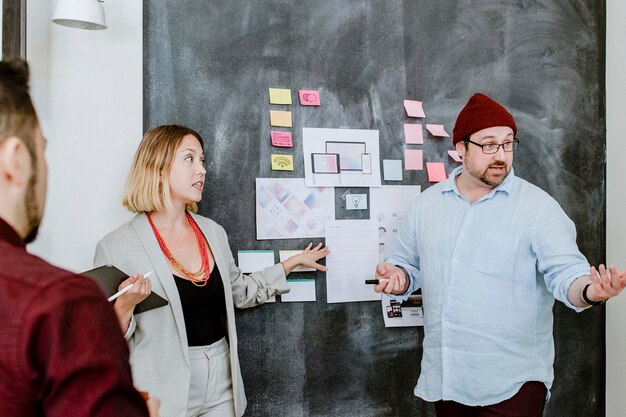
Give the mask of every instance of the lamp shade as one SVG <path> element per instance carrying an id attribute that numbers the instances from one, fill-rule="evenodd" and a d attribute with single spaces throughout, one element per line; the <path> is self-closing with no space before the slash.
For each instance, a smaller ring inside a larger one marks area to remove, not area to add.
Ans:
<path id="1" fill-rule="evenodd" d="M 52 20 L 52 22 L 65 26 L 73 28 L 93 30 L 102 30 L 107 28 L 103 5 L 97 0 L 59 0 L 56 7 Z"/>

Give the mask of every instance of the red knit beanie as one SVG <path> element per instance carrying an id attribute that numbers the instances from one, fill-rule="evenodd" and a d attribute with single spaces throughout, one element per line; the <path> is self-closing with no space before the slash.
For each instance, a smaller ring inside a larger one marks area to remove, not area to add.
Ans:
<path id="1" fill-rule="evenodd" d="M 474 133 L 483 129 L 499 126 L 509 126 L 513 131 L 514 135 L 518 134 L 515 121 L 512 115 L 501 105 L 487 96 L 481 93 L 475 93 L 460 112 L 457 118 L 453 131 L 453 145 L 460 141 L 468 138 Z"/>

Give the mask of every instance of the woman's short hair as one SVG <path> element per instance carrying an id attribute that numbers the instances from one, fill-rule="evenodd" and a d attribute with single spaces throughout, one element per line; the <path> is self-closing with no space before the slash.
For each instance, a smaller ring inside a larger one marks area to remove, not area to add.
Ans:
<path id="1" fill-rule="evenodd" d="M 150 129 L 145 133 L 134 157 L 126 183 L 123 198 L 123 205 L 130 211 L 134 213 L 147 213 L 171 206 L 171 201 L 169 181 L 169 175 L 176 151 L 180 146 L 185 136 L 191 135 L 198 139 L 202 148 L 204 149 L 203 141 L 199 134 L 193 130 L 179 125 L 164 125 Z M 190 211 L 196 213 L 198 208 L 196 203 L 189 203 L 185 208 Z"/>

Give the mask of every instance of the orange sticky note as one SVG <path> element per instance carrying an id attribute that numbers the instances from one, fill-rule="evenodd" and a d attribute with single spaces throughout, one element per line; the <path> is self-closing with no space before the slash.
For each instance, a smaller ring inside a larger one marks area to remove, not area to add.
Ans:
<path id="1" fill-rule="evenodd" d="M 423 170 L 423 159 L 422 150 L 405 150 L 405 170 Z"/>
<path id="2" fill-rule="evenodd" d="M 425 116 L 422 105 L 422 102 L 414 100 L 404 100 L 404 105 L 406 112 L 409 117 L 413 117 L 424 118 Z"/>
<path id="3" fill-rule="evenodd" d="M 420 124 L 404 124 L 404 128 L 405 144 L 423 144 L 423 140 L 422 125 Z"/>
<path id="4" fill-rule="evenodd" d="M 426 167 L 428 175 L 429 182 L 440 182 L 446 180 L 446 175 L 444 163 L 440 162 L 427 162 Z"/>
<path id="5" fill-rule="evenodd" d="M 449 137 L 449 135 L 445 130 L 443 125 L 439 124 L 427 124 L 426 127 L 429 132 L 434 136 L 439 137 Z"/>
<path id="6" fill-rule="evenodd" d="M 291 111 L 284 111 L 270 110 L 270 125 L 280 127 L 292 127 L 292 116 Z"/>

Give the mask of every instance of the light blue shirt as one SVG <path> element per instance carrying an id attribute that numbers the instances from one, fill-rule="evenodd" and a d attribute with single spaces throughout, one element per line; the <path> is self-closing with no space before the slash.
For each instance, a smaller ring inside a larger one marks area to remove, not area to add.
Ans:
<path id="1" fill-rule="evenodd" d="M 409 210 L 407 222 L 399 232 L 397 249 L 386 261 L 405 268 L 411 279 L 410 288 L 402 298 L 421 287 L 424 307 L 424 337 L 421 371 L 414 393 L 426 401 L 449 400 L 472 406 L 496 404 L 515 395 L 524 382 L 541 381 L 550 389 L 553 381 L 554 342 L 552 310 L 555 298 L 577 311 L 581 311 L 567 300 L 568 289 L 576 278 L 589 274 L 589 264 L 577 247 L 575 226 L 554 199 L 537 187 L 510 173 L 501 185 L 472 205 L 460 195 L 454 180 L 461 171 L 459 166 L 448 180 L 435 185 L 420 194 Z"/>

